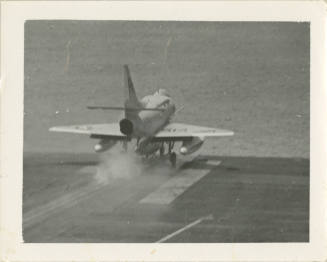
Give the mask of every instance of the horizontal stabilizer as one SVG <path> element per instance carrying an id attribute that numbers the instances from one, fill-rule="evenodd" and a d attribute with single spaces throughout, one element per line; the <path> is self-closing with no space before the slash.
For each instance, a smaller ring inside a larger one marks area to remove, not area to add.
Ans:
<path id="1" fill-rule="evenodd" d="M 100 106 L 87 106 L 88 109 L 93 109 L 110 110 L 119 110 L 136 111 L 159 111 L 163 112 L 164 110 L 165 109 L 157 108 L 133 108 L 117 107 Z"/>

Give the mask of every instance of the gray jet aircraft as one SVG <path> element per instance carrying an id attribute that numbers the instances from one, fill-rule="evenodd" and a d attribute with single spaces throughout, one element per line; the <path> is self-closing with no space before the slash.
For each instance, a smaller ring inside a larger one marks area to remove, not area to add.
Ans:
<path id="1" fill-rule="evenodd" d="M 61 126 L 51 127 L 49 131 L 83 134 L 89 135 L 90 138 L 99 139 L 99 141 L 94 148 L 96 152 L 103 152 L 108 150 L 119 141 L 123 142 L 123 146 L 127 151 L 127 143 L 133 139 L 136 140 L 135 152 L 145 157 L 154 156 L 158 151 L 160 156 L 168 156 L 172 166 L 175 167 L 177 155 L 173 150 L 176 141 L 182 143 L 179 149 L 180 154 L 185 155 L 193 153 L 201 147 L 206 137 L 212 137 L 233 136 L 233 131 L 193 125 L 170 122 L 176 112 L 174 103 L 168 93 L 164 89 L 160 89 L 152 95 L 149 95 L 140 100 L 137 97 L 131 77 L 128 66 L 124 64 L 124 86 L 126 93 L 126 99 L 123 107 L 95 106 L 89 106 L 88 109 L 115 110 L 123 110 L 124 116 L 118 123 L 114 123 L 83 125 Z"/>

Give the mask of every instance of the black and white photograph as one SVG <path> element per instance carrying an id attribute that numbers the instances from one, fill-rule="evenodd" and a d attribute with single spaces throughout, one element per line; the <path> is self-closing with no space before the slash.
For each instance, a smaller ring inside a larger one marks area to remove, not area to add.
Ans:
<path id="1" fill-rule="evenodd" d="M 324 221 L 326 180 L 324 176 L 327 141 L 324 135 L 327 131 L 323 116 L 327 113 L 324 70 L 325 44 L 324 5 L 320 2 L 285 2 L 281 3 L 225 2 L 100 1 L 96 2 L 14 2 L 1 4 L 1 86 L 0 247 L 3 261 L 168 261 L 277 261 L 320 260 L 325 256 L 326 232 Z"/>
<path id="2" fill-rule="evenodd" d="M 136 21 L 27 21 L 25 25 L 24 74 L 24 149 L 23 190 L 23 236 L 25 242 L 131 242 L 140 243 L 163 242 L 189 243 L 212 242 L 228 243 L 242 242 L 309 242 L 309 184 L 310 56 L 310 24 L 305 22 L 228 22 Z"/>

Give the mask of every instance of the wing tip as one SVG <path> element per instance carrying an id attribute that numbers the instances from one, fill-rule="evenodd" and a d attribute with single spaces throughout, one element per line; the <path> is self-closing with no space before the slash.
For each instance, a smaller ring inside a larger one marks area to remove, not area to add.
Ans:
<path id="1" fill-rule="evenodd" d="M 51 132 L 59 132 L 61 128 L 60 126 L 53 126 L 55 127 L 50 127 L 48 130 Z"/>

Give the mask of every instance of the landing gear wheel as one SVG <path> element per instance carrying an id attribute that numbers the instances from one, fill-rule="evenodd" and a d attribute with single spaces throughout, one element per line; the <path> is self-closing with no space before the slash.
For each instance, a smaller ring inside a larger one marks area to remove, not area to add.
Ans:
<path id="1" fill-rule="evenodd" d="M 169 157 L 170 162 L 173 168 L 176 168 L 177 156 L 175 152 L 172 152 Z"/>
<path id="2" fill-rule="evenodd" d="M 164 146 L 161 146 L 159 151 L 161 158 L 164 154 L 165 150 Z"/>

